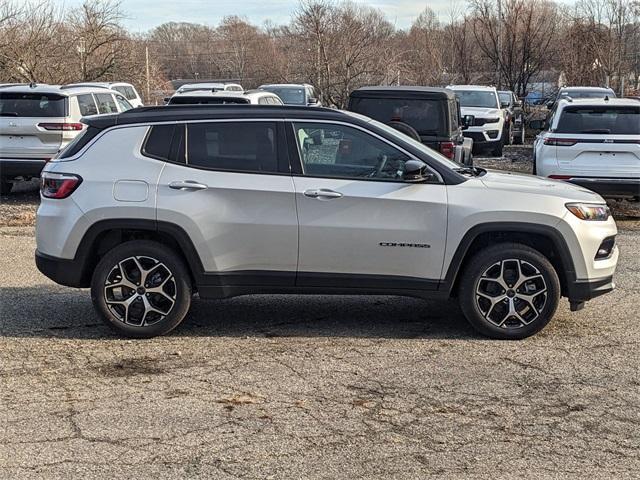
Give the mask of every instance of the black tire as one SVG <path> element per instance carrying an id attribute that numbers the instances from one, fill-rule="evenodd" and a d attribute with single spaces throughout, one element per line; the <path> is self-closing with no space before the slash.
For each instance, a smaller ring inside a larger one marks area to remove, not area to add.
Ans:
<path id="1" fill-rule="evenodd" d="M 156 242 L 145 240 L 132 240 L 124 243 L 107 252 L 99 262 L 93 273 L 91 284 L 91 295 L 94 306 L 107 325 L 122 335 L 133 338 L 149 338 L 167 333 L 179 325 L 185 317 L 190 307 L 192 292 L 191 279 L 188 271 L 180 257 L 169 248 Z M 137 291 L 127 287 L 114 287 L 118 277 L 122 278 L 122 269 L 127 268 L 129 273 L 124 273 L 125 280 L 134 286 L 139 285 L 143 274 L 139 267 L 145 268 L 150 278 L 146 288 L 157 287 L 154 292 Z M 131 309 L 118 304 L 118 300 L 127 300 L 136 297 L 131 304 Z M 147 311 L 147 304 L 157 310 Z M 162 293 L 156 292 L 158 288 L 162 288 Z M 145 310 L 143 314 L 139 313 L 141 308 Z M 122 262 L 122 267 L 117 266 Z"/>
<path id="2" fill-rule="evenodd" d="M 558 276 L 554 268 L 546 257 L 536 250 L 526 245 L 514 243 L 501 243 L 481 250 L 472 258 L 462 273 L 459 291 L 460 307 L 470 324 L 480 333 L 490 338 L 514 340 L 526 338 L 542 330 L 553 317 L 558 305 L 561 291 Z M 520 285 L 505 283 L 509 287 L 518 287 L 517 291 L 511 288 L 504 290 L 493 277 L 497 269 L 506 273 L 516 271 L 531 278 Z M 528 303 L 519 296 L 528 293 L 532 296 L 532 303 Z M 493 290 L 490 296 L 480 294 Z M 495 306 L 489 298 L 495 298 Z M 511 315 L 512 311 L 518 315 Z"/>
<path id="3" fill-rule="evenodd" d="M 524 145 L 525 141 L 525 129 L 524 122 L 525 121 L 521 122 L 521 128 L 517 136 L 514 136 L 514 144 L 519 145 Z"/>
<path id="4" fill-rule="evenodd" d="M 0 178 L 0 195 L 7 195 L 11 192 L 13 185 L 14 184 L 5 177 L 1 177 L 3 178 Z"/>
<path id="5" fill-rule="evenodd" d="M 402 133 L 410 137 L 415 140 L 420 142 L 421 140 L 420 136 L 416 130 L 411 126 L 405 122 L 397 121 L 391 121 L 387 124 Z"/>
<path id="6" fill-rule="evenodd" d="M 532 173 L 533 175 L 537 175 L 537 168 L 535 152 L 535 147 L 534 150 L 534 154 L 532 160 L 533 165 L 532 168 Z"/>

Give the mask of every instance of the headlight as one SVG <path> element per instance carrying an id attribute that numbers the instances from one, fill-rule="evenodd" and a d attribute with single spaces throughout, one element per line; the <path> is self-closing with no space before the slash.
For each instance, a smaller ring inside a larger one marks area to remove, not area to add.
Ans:
<path id="1" fill-rule="evenodd" d="M 577 217 L 583 220 L 590 221 L 606 221 L 609 217 L 611 213 L 609 207 L 605 204 L 572 203 L 566 204 L 567 209 Z"/>

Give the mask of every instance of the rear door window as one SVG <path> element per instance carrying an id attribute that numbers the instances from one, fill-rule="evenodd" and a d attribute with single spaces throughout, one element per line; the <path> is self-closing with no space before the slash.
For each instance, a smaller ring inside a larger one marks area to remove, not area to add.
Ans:
<path id="1" fill-rule="evenodd" d="M 83 95 L 79 95 L 76 97 L 78 102 L 79 109 L 82 116 L 94 115 L 98 114 L 98 110 L 96 104 L 94 100 L 93 95 L 89 94 L 85 94 Z"/>
<path id="2" fill-rule="evenodd" d="M 636 135 L 640 134 L 640 107 L 630 106 L 619 106 L 585 107 L 571 106 L 565 108 L 561 113 L 556 130 L 557 133 L 584 134 Z"/>
<path id="3" fill-rule="evenodd" d="M 56 94 L 50 94 L 31 92 L 2 92 L 0 95 L 0 116 L 15 117 L 65 117 L 67 110 L 67 97 Z"/>
<path id="4" fill-rule="evenodd" d="M 100 114 L 114 113 L 118 113 L 118 110 L 112 94 L 107 93 L 99 93 L 95 95 L 98 106 L 98 110 Z"/>
<path id="5" fill-rule="evenodd" d="M 439 136 L 446 135 L 447 125 L 447 118 L 446 111 L 448 107 L 446 101 L 421 99 L 379 98 L 351 98 L 350 110 L 372 118 L 386 124 L 392 121 L 402 122 L 411 126 L 422 136 Z"/>
<path id="6" fill-rule="evenodd" d="M 242 172 L 270 172 L 274 173 L 278 171 L 276 124 L 272 122 L 212 122 L 210 123 L 188 123 L 187 128 L 187 164 L 196 167 L 218 170 L 228 170 Z"/>

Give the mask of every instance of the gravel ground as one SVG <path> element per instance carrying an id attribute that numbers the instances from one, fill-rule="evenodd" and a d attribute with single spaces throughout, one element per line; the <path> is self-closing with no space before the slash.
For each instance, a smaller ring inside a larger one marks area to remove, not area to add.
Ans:
<path id="1" fill-rule="evenodd" d="M 250 296 L 218 301 L 195 300 L 190 316 L 173 334 L 144 342 L 114 337 L 93 312 L 88 291 L 57 286 L 38 273 L 33 263 L 33 226 L 7 226 L 7 213 L 34 212 L 38 197 L 32 193 L 1 200 L 0 242 L 0 478 L 105 478 L 120 479 L 217 478 L 331 479 L 502 478 L 639 478 L 640 462 L 640 324 L 636 307 L 640 302 L 640 220 L 619 220 L 621 257 L 616 277 L 617 291 L 589 303 L 583 311 L 571 313 L 564 299 L 554 321 L 539 335 L 521 342 L 490 341 L 474 334 L 455 304 L 396 297 Z"/>

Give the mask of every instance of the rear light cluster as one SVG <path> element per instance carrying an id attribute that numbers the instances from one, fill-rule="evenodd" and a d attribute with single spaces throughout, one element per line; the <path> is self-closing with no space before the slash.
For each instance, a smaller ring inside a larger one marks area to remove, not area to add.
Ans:
<path id="1" fill-rule="evenodd" d="M 40 190 L 43 197 L 53 199 L 63 199 L 68 197 L 75 191 L 82 181 L 82 178 L 76 175 L 59 173 L 43 172 L 41 175 Z"/>
<path id="2" fill-rule="evenodd" d="M 39 123 L 38 127 L 42 128 L 48 131 L 81 131 L 85 125 L 81 123 Z"/>
<path id="3" fill-rule="evenodd" d="M 575 139 L 560 138 L 554 137 L 546 137 L 543 142 L 545 145 L 554 146 L 572 146 L 579 142 Z"/>
<path id="4" fill-rule="evenodd" d="M 446 157 L 452 160 L 455 156 L 455 144 L 452 142 L 440 142 L 440 152 Z"/>

